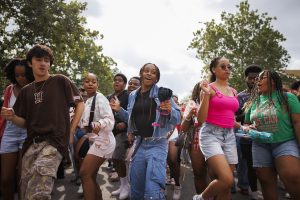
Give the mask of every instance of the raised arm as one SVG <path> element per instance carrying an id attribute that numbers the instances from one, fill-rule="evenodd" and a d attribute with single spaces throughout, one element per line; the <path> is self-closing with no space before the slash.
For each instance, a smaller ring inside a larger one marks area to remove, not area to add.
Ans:
<path id="1" fill-rule="evenodd" d="M 207 117 L 209 105 L 209 101 L 212 93 L 211 90 L 207 81 L 202 81 L 200 84 L 201 91 L 200 94 L 200 104 L 197 117 L 199 123 L 201 123 L 201 124 L 205 122 Z"/>

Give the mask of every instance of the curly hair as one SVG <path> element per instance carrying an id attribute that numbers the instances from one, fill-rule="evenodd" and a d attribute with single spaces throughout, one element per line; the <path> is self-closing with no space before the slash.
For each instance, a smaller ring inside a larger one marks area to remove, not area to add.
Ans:
<path id="1" fill-rule="evenodd" d="M 27 80 L 30 82 L 34 81 L 34 77 L 33 75 L 32 68 L 31 68 L 27 65 L 27 61 L 24 59 L 18 58 L 16 58 L 12 60 L 5 66 L 4 70 L 6 74 L 6 77 L 11 83 L 16 84 L 17 84 L 17 81 L 15 77 L 15 67 L 18 66 L 24 66 L 25 70 L 25 75 Z"/>
<path id="2" fill-rule="evenodd" d="M 283 88 L 282 81 L 278 73 L 273 70 L 265 70 L 260 73 L 259 77 L 263 77 L 265 75 L 267 76 L 268 84 L 268 88 L 272 88 L 273 87 L 272 82 L 273 80 L 276 93 L 276 96 L 281 107 L 285 108 L 287 112 L 289 108 L 288 105 L 287 96 L 284 91 Z M 245 104 L 243 108 L 244 108 L 246 112 L 250 109 L 253 103 L 256 103 L 258 106 L 260 103 L 260 98 L 261 93 L 258 91 L 257 84 L 256 84 L 249 99 Z M 269 104 L 270 106 L 275 105 L 273 100 L 272 98 L 272 94 L 273 90 L 270 89 L 267 94 L 269 100 Z"/>

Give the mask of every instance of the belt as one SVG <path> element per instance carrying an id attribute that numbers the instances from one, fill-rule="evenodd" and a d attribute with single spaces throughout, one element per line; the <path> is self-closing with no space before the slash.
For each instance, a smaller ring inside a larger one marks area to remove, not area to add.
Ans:
<path id="1" fill-rule="evenodd" d="M 163 137 L 145 137 L 141 139 L 144 141 L 154 141 L 162 139 L 167 139 L 167 137 L 165 136 L 161 136 Z"/>
<path id="2" fill-rule="evenodd" d="M 36 144 L 46 141 L 46 137 L 44 136 L 37 136 L 32 139 L 34 145 L 35 144 Z"/>

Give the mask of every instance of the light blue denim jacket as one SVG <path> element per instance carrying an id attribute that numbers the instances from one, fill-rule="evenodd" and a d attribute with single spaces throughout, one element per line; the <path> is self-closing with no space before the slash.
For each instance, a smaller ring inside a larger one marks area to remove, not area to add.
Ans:
<path id="1" fill-rule="evenodd" d="M 176 103 L 173 100 L 173 98 L 171 98 L 172 107 L 169 119 L 166 124 L 164 128 L 162 128 L 158 126 L 154 126 L 154 131 L 152 135 L 152 137 L 156 138 L 161 137 L 166 137 L 168 132 L 173 131 L 173 130 L 177 124 L 180 124 L 181 119 L 180 110 Z M 132 116 L 132 112 L 135 102 L 136 97 L 140 89 L 140 88 L 130 93 L 128 101 L 128 103 L 127 112 L 125 109 L 121 108 L 121 109 L 117 114 L 122 120 L 127 121 L 128 121 L 128 125 L 127 132 L 129 133 L 133 133 L 137 131 L 134 120 L 133 120 Z M 155 85 L 151 88 L 149 97 L 154 99 L 157 105 L 155 123 L 158 123 L 160 116 L 158 109 L 160 105 L 160 102 L 158 98 L 158 92 L 159 86 Z"/>

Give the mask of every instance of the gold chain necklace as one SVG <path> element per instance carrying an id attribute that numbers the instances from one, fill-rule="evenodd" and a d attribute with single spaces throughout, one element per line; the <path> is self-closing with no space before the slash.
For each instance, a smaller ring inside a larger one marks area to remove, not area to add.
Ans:
<path id="1" fill-rule="evenodd" d="M 41 87 L 41 88 L 39 92 L 36 91 L 36 85 L 35 87 L 36 82 L 34 80 L 34 94 L 35 104 L 38 104 L 43 102 L 43 90 L 42 90 L 44 86 L 48 79 L 47 80 L 46 79 Z"/>

